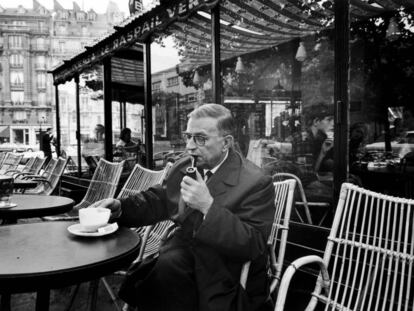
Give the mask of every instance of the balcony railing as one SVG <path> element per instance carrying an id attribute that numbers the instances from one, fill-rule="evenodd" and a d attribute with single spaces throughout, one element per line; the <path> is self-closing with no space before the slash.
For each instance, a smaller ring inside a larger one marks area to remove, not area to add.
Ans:
<path id="1" fill-rule="evenodd" d="M 45 44 L 33 44 L 32 46 L 32 50 L 41 51 L 47 51 L 49 50 L 49 46 Z"/>
<path id="2" fill-rule="evenodd" d="M 24 87 L 24 83 L 12 83 L 10 84 L 11 88 L 16 89 L 23 89 Z"/>

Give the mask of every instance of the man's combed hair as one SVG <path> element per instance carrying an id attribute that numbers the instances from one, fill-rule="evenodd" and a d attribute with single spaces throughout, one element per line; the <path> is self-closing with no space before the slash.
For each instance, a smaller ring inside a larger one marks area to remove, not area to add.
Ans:
<path id="1" fill-rule="evenodd" d="M 222 134 L 227 135 L 233 135 L 235 128 L 235 122 L 233 117 L 231 111 L 222 105 L 211 103 L 202 105 L 194 110 L 188 114 L 188 118 L 203 118 L 208 117 L 213 118 L 218 120 L 217 125 L 218 129 Z"/>

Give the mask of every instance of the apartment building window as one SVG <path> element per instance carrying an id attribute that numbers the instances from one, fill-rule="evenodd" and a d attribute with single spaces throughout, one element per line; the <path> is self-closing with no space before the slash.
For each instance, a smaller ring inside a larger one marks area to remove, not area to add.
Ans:
<path id="1" fill-rule="evenodd" d="M 88 14 L 87 12 L 88 19 L 89 21 L 93 21 L 96 20 L 96 14 L 93 12 L 89 12 Z"/>
<path id="2" fill-rule="evenodd" d="M 27 116 L 26 111 L 22 110 L 20 111 L 14 111 L 14 120 L 19 121 L 23 121 L 27 119 Z"/>
<path id="3" fill-rule="evenodd" d="M 173 77 L 169 78 L 167 80 L 167 86 L 170 87 L 175 86 L 179 84 L 178 76 Z"/>
<path id="4" fill-rule="evenodd" d="M 68 12 L 64 11 L 60 11 L 58 14 L 59 18 L 62 19 L 67 19 L 68 17 Z"/>
<path id="5" fill-rule="evenodd" d="M 37 76 L 37 87 L 43 89 L 47 88 L 46 87 L 46 74 L 43 73 L 39 73 Z"/>
<path id="6" fill-rule="evenodd" d="M 197 94 L 195 93 L 190 93 L 192 94 L 188 94 L 188 102 L 195 102 L 197 99 Z"/>
<path id="7" fill-rule="evenodd" d="M 21 36 L 9 36 L 9 44 L 10 48 L 22 48 L 23 46 L 23 37 Z"/>
<path id="8" fill-rule="evenodd" d="M 58 46 L 58 51 L 61 52 L 65 52 L 65 42 L 63 41 L 59 41 Z"/>
<path id="9" fill-rule="evenodd" d="M 41 21 L 39 23 L 39 28 L 40 32 L 46 31 L 47 29 L 45 22 Z"/>
<path id="10" fill-rule="evenodd" d="M 83 36 L 87 36 L 88 34 L 88 28 L 86 26 L 82 26 L 82 27 L 81 31 Z"/>
<path id="11" fill-rule="evenodd" d="M 24 76 L 23 71 L 11 71 L 10 74 L 10 80 L 11 86 L 16 87 L 23 87 L 24 80 Z"/>
<path id="12" fill-rule="evenodd" d="M 85 19 L 85 13 L 81 12 L 77 12 L 76 15 L 76 19 L 80 21 L 86 20 Z"/>
<path id="13" fill-rule="evenodd" d="M 13 54 L 11 55 L 10 56 L 10 66 L 13 67 L 23 67 L 23 55 L 17 54 Z"/>
<path id="14" fill-rule="evenodd" d="M 60 25 L 58 28 L 59 33 L 62 34 L 66 34 L 67 30 L 67 29 L 66 25 Z"/>
<path id="15" fill-rule="evenodd" d="M 18 105 L 23 105 L 24 101 L 24 92 L 22 91 L 12 91 L 11 94 L 11 100 L 13 104 Z"/>
<path id="16" fill-rule="evenodd" d="M 38 38 L 37 37 L 36 42 L 37 49 L 46 49 L 45 39 L 43 38 Z"/>
<path id="17" fill-rule="evenodd" d="M 38 105 L 42 106 L 46 105 L 46 93 L 42 92 L 40 93 L 38 93 Z"/>
<path id="18" fill-rule="evenodd" d="M 40 55 L 36 57 L 36 68 L 39 69 L 44 69 L 46 67 L 46 63 L 45 56 L 41 55 Z"/>
<path id="19" fill-rule="evenodd" d="M 155 91 L 160 91 L 161 89 L 161 81 L 156 81 L 158 82 L 154 82 L 152 85 L 152 90 Z"/>
<path id="20" fill-rule="evenodd" d="M 19 26 L 26 26 L 26 22 L 24 21 L 14 21 L 13 20 L 12 25 Z"/>

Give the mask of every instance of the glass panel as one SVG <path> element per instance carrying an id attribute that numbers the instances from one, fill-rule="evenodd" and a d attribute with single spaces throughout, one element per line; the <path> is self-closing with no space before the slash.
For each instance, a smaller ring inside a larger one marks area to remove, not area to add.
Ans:
<path id="1" fill-rule="evenodd" d="M 157 38 L 152 46 L 152 65 L 153 119 L 154 147 L 154 167 L 159 170 L 169 161 L 175 162 L 183 153 L 185 149 L 185 144 L 182 138 L 182 132 L 185 131 L 187 123 L 187 115 L 197 106 L 207 101 L 211 101 L 211 66 L 199 67 L 180 62 L 179 56 L 185 51 L 185 47 L 189 48 L 190 46 L 186 40 L 186 34 L 177 30 L 184 29 L 189 32 L 192 31 L 190 27 L 182 23 L 176 23 L 171 30 L 172 34 L 161 38 Z M 210 45 L 209 38 L 204 38 L 199 40 L 193 49 L 201 51 L 201 46 Z"/>
<path id="2" fill-rule="evenodd" d="M 113 94 L 112 115 L 113 142 L 114 146 L 113 153 L 114 161 L 120 161 L 125 160 L 124 170 L 128 171 L 132 170 L 135 164 L 138 163 L 145 166 L 145 159 L 144 155 L 145 151 L 142 144 L 143 132 L 144 85 L 143 72 L 143 54 L 141 45 L 136 45 L 118 56 L 113 57 L 111 61 Z"/>
<path id="3" fill-rule="evenodd" d="M 333 148 L 334 126 L 333 111 L 334 83 L 334 56 L 332 36 L 327 32 L 311 32 L 309 25 L 298 23 L 300 11 L 286 17 L 282 16 L 286 9 L 293 9 L 293 5 L 281 5 L 281 9 L 275 6 L 264 5 L 258 10 L 254 6 L 237 9 L 233 5 L 225 6 L 221 15 L 221 46 L 223 89 L 222 104 L 229 108 L 236 118 L 236 149 L 249 160 L 263 168 L 267 174 L 288 173 L 296 175 L 302 183 L 308 201 L 332 203 L 333 199 Z M 326 209 L 322 212 L 311 210 L 311 219 L 299 210 L 295 220 L 319 224 L 323 219 Z M 271 41 L 278 43 L 272 46 Z"/>
<path id="4" fill-rule="evenodd" d="M 76 116 L 76 94 L 75 83 L 73 80 L 62 85 L 61 83 L 58 87 L 59 99 L 60 122 L 61 152 L 62 156 L 70 156 L 71 160 L 67 168 L 69 172 L 73 173 L 77 173 L 78 162 L 77 145 L 76 133 L 77 129 Z M 39 138 L 37 135 L 37 141 Z"/>
<path id="5" fill-rule="evenodd" d="M 103 89 L 103 68 L 101 65 L 97 65 L 87 71 L 83 72 L 80 76 L 80 125 L 81 129 L 80 133 L 82 158 L 86 161 L 85 170 L 82 168 L 85 175 L 92 175 L 98 162 L 101 157 L 105 157 L 105 135 Z"/>
<path id="6" fill-rule="evenodd" d="M 413 108 L 414 92 L 413 88 L 414 76 L 414 61 L 411 56 L 414 52 L 414 34 L 413 9 L 408 9 L 402 5 L 398 10 L 363 22 L 353 24 L 351 34 L 351 90 L 349 157 L 350 171 L 353 177 L 366 188 L 381 192 L 403 197 L 414 197 L 414 192 L 412 187 L 414 167 L 413 155 L 414 149 L 414 125 Z"/>

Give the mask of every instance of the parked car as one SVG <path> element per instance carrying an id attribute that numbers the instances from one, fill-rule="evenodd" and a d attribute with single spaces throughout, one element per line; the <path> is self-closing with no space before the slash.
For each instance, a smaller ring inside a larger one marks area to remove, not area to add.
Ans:
<path id="1" fill-rule="evenodd" d="M 0 144 L 0 152 L 28 152 L 39 151 L 39 146 L 21 144 L 17 143 L 2 143 L 4 144 Z"/>
<path id="2" fill-rule="evenodd" d="M 391 141 L 391 144 L 392 152 L 396 154 L 401 158 L 406 154 L 410 152 L 414 151 L 414 131 L 407 131 L 403 136 L 403 137 L 397 140 Z M 383 136 L 382 138 L 375 142 L 370 144 L 365 145 L 365 150 L 368 152 L 373 152 L 378 151 L 382 152 L 385 151 L 385 144 Z"/>

